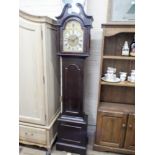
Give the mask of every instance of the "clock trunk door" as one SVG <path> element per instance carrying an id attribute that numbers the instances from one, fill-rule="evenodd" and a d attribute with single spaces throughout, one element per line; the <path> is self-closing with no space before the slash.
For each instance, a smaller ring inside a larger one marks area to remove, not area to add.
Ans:
<path id="1" fill-rule="evenodd" d="M 82 108 L 83 102 L 83 59 L 75 58 L 64 58 L 63 61 L 63 107 L 63 113 L 68 115 L 81 116 L 81 115 L 83 112 L 83 106 Z"/>

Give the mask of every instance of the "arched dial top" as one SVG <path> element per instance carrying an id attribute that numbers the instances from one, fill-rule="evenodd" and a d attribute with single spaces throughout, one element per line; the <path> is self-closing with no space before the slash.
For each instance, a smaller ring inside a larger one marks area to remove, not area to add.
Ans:
<path id="1" fill-rule="evenodd" d="M 71 20 L 67 22 L 63 31 L 63 51 L 66 52 L 81 52 L 82 54 L 83 50 L 83 43 L 84 35 L 84 31 L 81 26 L 81 25 L 78 21 L 74 20 Z"/>

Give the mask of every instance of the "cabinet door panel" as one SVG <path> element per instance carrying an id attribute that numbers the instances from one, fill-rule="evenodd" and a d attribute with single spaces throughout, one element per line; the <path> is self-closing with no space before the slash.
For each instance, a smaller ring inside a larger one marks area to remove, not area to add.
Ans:
<path id="1" fill-rule="evenodd" d="M 128 122 L 126 135 L 125 144 L 125 148 L 129 149 L 133 149 L 134 151 L 135 147 L 135 115 L 134 114 L 130 114 L 129 117 Z"/>
<path id="2" fill-rule="evenodd" d="M 41 26 L 42 25 L 31 22 L 25 20 L 20 18 L 19 39 L 19 46 L 20 44 L 19 51 L 19 99 L 20 117 L 20 121 L 28 122 L 32 123 L 41 124 L 45 124 L 45 119 L 44 100 L 44 94 L 43 73 L 43 63 L 42 54 L 43 56 L 42 48 L 41 27 Z"/>
<path id="3" fill-rule="evenodd" d="M 105 113 L 100 112 L 98 115 L 97 124 L 97 143 L 100 145 L 115 147 L 123 147 L 124 139 L 125 135 L 126 123 L 127 119 L 127 115 L 119 113 L 111 113 L 107 112 Z"/>

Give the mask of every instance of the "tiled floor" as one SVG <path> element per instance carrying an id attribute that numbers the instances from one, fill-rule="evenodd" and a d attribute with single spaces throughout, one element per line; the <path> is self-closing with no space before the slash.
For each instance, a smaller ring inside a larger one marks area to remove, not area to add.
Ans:
<path id="1" fill-rule="evenodd" d="M 20 155 L 46 155 L 46 151 L 35 149 L 30 148 L 26 147 L 22 147 L 21 152 L 20 150 Z M 91 150 L 93 149 L 88 149 L 87 151 L 87 155 L 119 155 L 117 154 L 105 152 L 100 152 Z M 77 155 L 79 154 L 68 153 L 64 151 L 59 151 L 55 150 L 55 147 L 54 147 L 51 153 L 51 155 Z"/>
<path id="2" fill-rule="evenodd" d="M 100 152 L 92 150 L 94 133 L 94 128 L 93 126 L 89 126 L 88 131 L 89 139 L 89 143 L 87 147 L 87 155 L 119 155 L 121 154 L 117 154 L 106 152 Z M 20 152 L 19 155 L 46 155 L 46 151 L 40 150 L 41 149 L 32 148 L 24 146 L 20 146 L 19 151 Z M 73 154 L 73 153 L 71 154 L 64 151 L 58 151 L 55 149 L 55 145 L 52 149 L 51 155 L 79 155 L 77 154 Z"/>

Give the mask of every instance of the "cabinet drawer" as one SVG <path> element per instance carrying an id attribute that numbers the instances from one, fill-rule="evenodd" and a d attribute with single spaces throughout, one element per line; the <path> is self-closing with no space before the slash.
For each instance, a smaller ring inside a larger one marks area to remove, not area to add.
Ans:
<path id="1" fill-rule="evenodd" d="M 46 131 L 45 129 L 41 129 L 37 128 L 29 127 L 21 125 L 20 126 L 19 132 L 20 140 L 21 140 L 34 143 L 46 145 Z"/>

